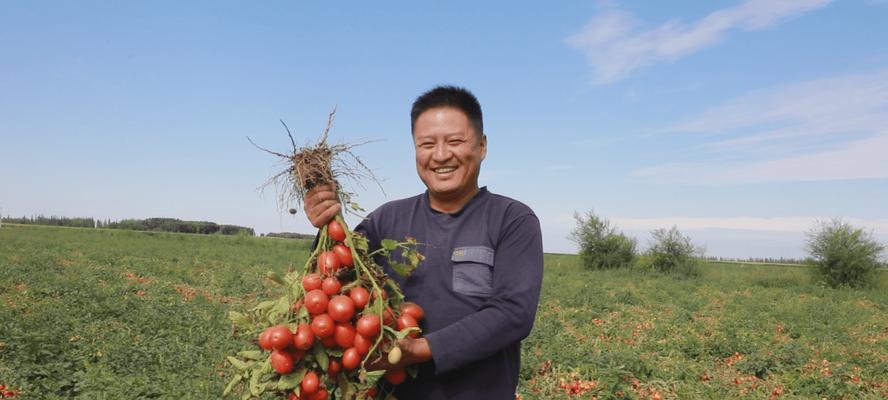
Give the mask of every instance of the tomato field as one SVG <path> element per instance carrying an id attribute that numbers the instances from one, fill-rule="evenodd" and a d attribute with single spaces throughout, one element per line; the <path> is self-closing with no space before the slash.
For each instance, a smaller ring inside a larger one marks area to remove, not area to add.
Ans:
<path id="1" fill-rule="evenodd" d="M 616 398 L 644 399 L 699 398 L 849 398 L 878 399 L 888 397 L 888 273 L 882 271 L 877 287 L 866 290 L 831 290 L 813 282 L 805 267 L 705 263 L 699 278 L 678 279 L 630 270 L 591 271 L 580 268 L 576 256 L 547 254 L 542 298 L 534 330 L 524 342 L 519 396 L 523 399 Z M 0 396 L 7 392 L 20 399 L 219 398 L 232 371 L 224 356 L 241 349 L 244 342 L 228 319 L 228 311 L 242 309 L 275 295 L 264 281 L 267 272 L 301 268 L 308 255 L 308 242 L 285 239 L 11 225 L 0 228 L 0 386 Z"/>

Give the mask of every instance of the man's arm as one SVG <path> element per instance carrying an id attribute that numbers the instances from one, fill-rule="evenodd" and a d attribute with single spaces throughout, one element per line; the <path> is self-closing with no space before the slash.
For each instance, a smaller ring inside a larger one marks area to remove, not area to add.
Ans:
<path id="1" fill-rule="evenodd" d="M 538 305 L 543 269 L 542 242 L 539 221 L 533 214 L 528 214 L 513 221 L 506 229 L 503 238 L 496 249 L 493 281 L 494 293 L 482 306 L 480 310 L 447 327 L 425 335 L 433 357 L 437 374 L 445 373 L 494 354 L 509 345 L 524 338 L 530 333 Z"/>

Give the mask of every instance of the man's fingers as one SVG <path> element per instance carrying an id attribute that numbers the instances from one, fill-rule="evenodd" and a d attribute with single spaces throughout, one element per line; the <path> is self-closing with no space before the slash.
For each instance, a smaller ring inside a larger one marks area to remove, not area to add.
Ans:
<path id="1" fill-rule="evenodd" d="M 313 226 L 320 228 L 329 222 L 340 210 L 340 204 L 335 200 L 326 200 L 310 209 L 306 208 L 306 213 Z"/>

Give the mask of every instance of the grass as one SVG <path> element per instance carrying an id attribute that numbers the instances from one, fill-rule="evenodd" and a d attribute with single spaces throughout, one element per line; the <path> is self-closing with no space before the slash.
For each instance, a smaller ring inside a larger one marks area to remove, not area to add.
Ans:
<path id="1" fill-rule="evenodd" d="M 832 290 L 814 283 L 806 267 L 706 263 L 699 278 L 677 279 L 628 270 L 590 271 L 580 268 L 576 256 L 548 254 L 546 260 L 543 294 L 534 330 L 524 343 L 519 393 L 523 399 L 567 399 L 574 383 L 579 398 L 770 398 L 883 398 L 888 395 L 888 277 L 883 271 L 877 287 L 867 290 Z M 215 236 L 31 226 L 5 224 L 0 231 L 0 383 L 23 391 L 21 398 L 48 399 L 188 398 L 217 399 L 226 383 L 224 356 L 243 347 L 246 339 L 233 337 L 227 311 L 240 310 L 269 295 L 263 278 L 268 270 L 283 272 L 302 263 L 307 256 L 307 242 L 272 238 Z"/>

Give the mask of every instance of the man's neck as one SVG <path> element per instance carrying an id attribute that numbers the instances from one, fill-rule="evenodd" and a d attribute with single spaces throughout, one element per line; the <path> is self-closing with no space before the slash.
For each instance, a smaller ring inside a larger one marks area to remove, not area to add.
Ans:
<path id="1" fill-rule="evenodd" d="M 433 210 L 444 213 L 451 214 L 459 212 L 480 190 L 476 185 L 471 191 L 450 198 L 437 196 L 429 191 L 429 205 Z"/>

